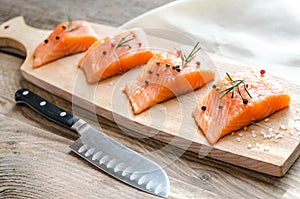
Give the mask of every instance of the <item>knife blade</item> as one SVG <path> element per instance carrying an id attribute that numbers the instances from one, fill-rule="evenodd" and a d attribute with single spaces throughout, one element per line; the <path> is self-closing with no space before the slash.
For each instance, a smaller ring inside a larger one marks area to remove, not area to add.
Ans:
<path id="1" fill-rule="evenodd" d="M 168 177 L 165 171 L 157 164 L 111 138 L 102 132 L 93 127 L 83 120 L 60 108 L 29 90 L 24 88 L 21 88 L 15 94 L 15 99 L 17 104 L 25 104 L 49 119 L 78 133 L 81 136 L 75 142 L 70 145 L 71 150 L 103 171 L 123 182 L 143 191 L 159 196 L 164 197 L 168 196 L 170 186 Z"/>

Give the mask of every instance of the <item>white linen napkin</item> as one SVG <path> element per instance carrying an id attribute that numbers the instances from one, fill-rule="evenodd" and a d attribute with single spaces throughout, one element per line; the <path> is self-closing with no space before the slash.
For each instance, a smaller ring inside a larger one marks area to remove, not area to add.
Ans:
<path id="1" fill-rule="evenodd" d="M 201 44 L 206 51 L 227 57 L 254 67 L 265 69 L 275 75 L 292 81 L 300 85 L 300 1 L 296 0 L 253 0 L 249 1 L 245 0 L 178 0 L 148 12 L 122 25 L 121 28 L 143 27 L 141 28 L 157 27 L 166 28 L 182 32 L 196 38 Z M 164 33 L 160 32 L 156 36 L 166 37 L 172 40 L 180 42 L 170 35 L 161 35 Z"/>

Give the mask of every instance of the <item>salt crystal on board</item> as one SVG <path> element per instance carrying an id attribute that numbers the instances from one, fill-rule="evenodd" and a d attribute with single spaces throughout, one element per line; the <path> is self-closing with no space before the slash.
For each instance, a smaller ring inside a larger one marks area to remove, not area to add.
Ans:
<path id="1" fill-rule="evenodd" d="M 285 130 L 287 130 L 287 127 L 285 125 L 281 124 L 280 127 L 280 129 Z"/>
<path id="2" fill-rule="evenodd" d="M 270 149 L 270 147 L 269 146 L 265 146 L 264 149 L 264 151 L 269 151 Z"/>
<path id="3" fill-rule="evenodd" d="M 260 144 L 258 143 L 256 143 L 256 147 L 259 148 L 260 146 Z"/>

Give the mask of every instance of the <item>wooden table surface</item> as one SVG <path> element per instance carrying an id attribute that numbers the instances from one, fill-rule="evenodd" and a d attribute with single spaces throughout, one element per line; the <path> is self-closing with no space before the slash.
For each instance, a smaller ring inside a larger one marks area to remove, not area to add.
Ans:
<path id="1" fill-rule="evenodd" d="M 25 106 L 15 106 L 14 95 L 16 90 L 22 87 L 28 88 L 67 110 L 72 112 L 72 104 L 55 96 L 24 80 L 19 70 L 24 58 L 10 49 L 1 48 L 0 57 L 0 182 L 0 198 L 157 198 L 157 197 L 135 189 L 120 182 L 100 171 L 93 166 L 72 153 L 68 147 L 77 137 L 74 133 L 43 118 Z M 157 140 L 130 135 L 120 130 L 118 126 L 109 120 L 99 117 L 95 120 L 92 113 L 82 110 L 76 114 L 95 125 L 100 124 L 105 133 L 127 146 L 147 156 L 155 161 L 167 158 L 174 161 L 164 168 L 169 176 L 171 185 L 169 198 L 290 198 L 297 198 L 300 193 L 300 163 L 298 159 L 284 177 L 279 178 L 266 175 L 227 164 L 207 158 L 200 157 L 190 152 L 185 152 L 175 147 L 169 152 L 165 151 L 154 155 L 146 155 L 158 150 L 165 145 Z M 136 0 L 128 1 L 120 0 L 94 1 L 90 0 L 82 1 L 71 1 L 13 0 L 0 0 L 0 24 L 12 18 L 20 15 L 24 16 L 26 23 L 32 26 L 43 29 L 52 29 L 60 22 L 66 20 L 65 13 L 70 12 L 74 19 L 84 19 L 93 22 L 117 27 L 123 23 L 151 9 L 172 1 L 168 0 L 153 1 L 145 0 Z"/>

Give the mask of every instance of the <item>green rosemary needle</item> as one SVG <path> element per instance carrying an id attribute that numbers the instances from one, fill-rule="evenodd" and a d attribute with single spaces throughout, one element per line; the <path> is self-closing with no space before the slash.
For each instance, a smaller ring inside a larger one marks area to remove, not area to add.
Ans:
<path id="1" fill-rule="evenodd" d="M 68 23 L 68 27 L 67 32 L 70 32 L 77 29 L 81 27 L 81 24 L 78 24 L 75 26 L 72 25 L 72 20 L 69 14 L 67 14 Z"/>
<path id="2" fill-rule="evenodd" d="M 129 42 L 135 39 L 133 38 L 135 37 L 129 38 L 127 38 L 131 35 L 129 32 L 129 34 L 121 38 L 121 39 L 117 45 L 116 44 L 116 49 L 123 46 L 127 46 L 129 47 L 131 46 L 127 43 Z"/>
<path id="3" fill-rule="evenodd" d="M 237 90 L 238 93 L 242 99 L 244 104 L 245 104 L 249 101 L 244 98 L 240 90 L 240 87 L 238 87 L 242 84 L 247 94 L 251 99 L 252 97 L 248 90 L 246 85 L 245 80 L 233 80 L 229 74 L 229 73 L 226 72 L 226 74 L 230 81 L 229 83 L 231 86 L 219 92 L 223 94 L 222 95 L 220 98 L 220 99 L 224 97 L 226 95 L 231 92 L 231 98 L 233 98 L 235 94 L 235 90 Z"/>
<path id="4" fill-rule="evenodd" d="M 184 68 L 186 64 L 187 64 L 194 58 L 196 54 L 201 48 L 201 46 L 199 46 L 199 42 L 197 42 L 197 43 L 194 47 L 192 51 L 187 55 L 181 53 L 181 51 L 179 51 L 180 53 L 181 58 L 182 62 L 182 68 Z"/>

